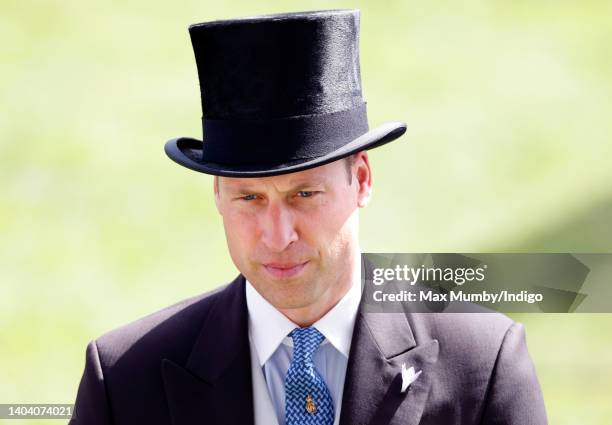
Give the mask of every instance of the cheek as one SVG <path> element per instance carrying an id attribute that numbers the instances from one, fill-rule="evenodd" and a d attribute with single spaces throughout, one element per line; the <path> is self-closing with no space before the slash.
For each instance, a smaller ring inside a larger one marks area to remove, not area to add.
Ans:
<path id="1" fill-rule="evenodd" d="M 316 213 L 308 215 L 306 219 L 309 231 L 309 236 L 316 240 L 318 245 L 326 251 L 335 251 L 345 241 L 350 225 L 351 210 L 340 203 L 332 203 L 319 209 Z"/>
<path id="2" fill-rule="evenodd" d="M 228 245 L 233 256 L 246 256 L 251 248 L 256 243 L 257 233 L 257 223 L 254 218 L 246 214 L 235 212 L 223 215 L 223 221 Z"/>

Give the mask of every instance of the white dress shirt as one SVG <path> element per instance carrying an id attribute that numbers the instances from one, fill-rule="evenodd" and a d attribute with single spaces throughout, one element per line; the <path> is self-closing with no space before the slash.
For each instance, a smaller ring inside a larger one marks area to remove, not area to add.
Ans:
<path id="1" fill-rule="evenodd" d="M 247 279 L 246 284 L 246 295 L 249 319 L 248 325 L 250 342 L 255 425 L 285 425 L 285 403 L 284 382 L 293 354 L 293 341 L 288 335 L 294 328 L 299 327 L 280 312 L 258 293 Z M 361 262 L 358 256 L 352 284 L 349 290 L 335 306 L 313 325 L 325 338 L 313 356 L 315 366 L 327 385 L 334 403 L 335 425 L 339 422 L 345 376 L 355 320 L 361 296 Z"/>

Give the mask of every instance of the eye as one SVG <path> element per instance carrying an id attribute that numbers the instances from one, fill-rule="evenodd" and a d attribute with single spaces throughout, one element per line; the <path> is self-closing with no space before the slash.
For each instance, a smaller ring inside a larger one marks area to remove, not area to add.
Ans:
<path id="1" fill-rule="evenodd" d="M 250 201 L 255 200 L 257 197 L 258 196 L 254 194 L 250 194 L 245 196 L 244 196 L 240 198 L 241 200 Z"/>
<path id="2" fill-rule="evenodd" d="M 297 196 L 303 198 L 308 198 L 314 196 L 314 194 L 317 192 L 313 191 L 299 191 L 298 193 L 297 191 Z"/>

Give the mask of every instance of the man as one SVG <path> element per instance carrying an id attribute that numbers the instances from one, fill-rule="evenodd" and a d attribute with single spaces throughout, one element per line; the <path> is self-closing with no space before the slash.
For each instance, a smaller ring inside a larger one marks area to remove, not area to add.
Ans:
<path id="1" fill-rule="evenodd" d="M 361 90 L 358 44 L 358 11 L 319 11 L 210 22 L 190 26 L 202 94 L 204 141 L 187 138 L 173 139 L 166 144 L 166 153 L 178 163 L 193 170 L 214 175 L 215 204 L 223 220 L 230 256 L 241 274 L 228 285 L 177 304 L 102 336 L 88 345 L 85 369 L 78 393 L 73 424 L 328 424 L 546 424 L 541 391 L 526 348 L 522 326 L 499 314 L 453 314 L 369 313 L 360 306 L 362 273 L 368 273 L 369 263 L 361 259 L 358 241 L 358 209 L 368 204 L 372 189 L 372 172 L 366 151 L 402 136 L 406 124 L 394 122 L 369 130 Z"/>

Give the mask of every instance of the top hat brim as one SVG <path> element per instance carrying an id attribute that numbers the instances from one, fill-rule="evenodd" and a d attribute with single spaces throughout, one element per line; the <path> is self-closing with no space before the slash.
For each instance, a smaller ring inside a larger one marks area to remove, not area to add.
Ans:
<path id="1" fill-rule="evenodd" d="M 165 151 L 169 158 L 181 165 L 192 170 L 206 174 L 230 177 L 263 177 L 297 172 L 329 163 L 363 150 L 368 150 L 381 146 L 398 138 L 406 132 L 406 124 L 401 122 L 388 122 L 377 127 L 356 138 L 337 149 L 312 159 L 302 159 L 279 163 L 257 164 L 228 164 L 202 161 L 203 144 L 201 140 L 185 137 L 170 139 L 165 145 Z"/>

